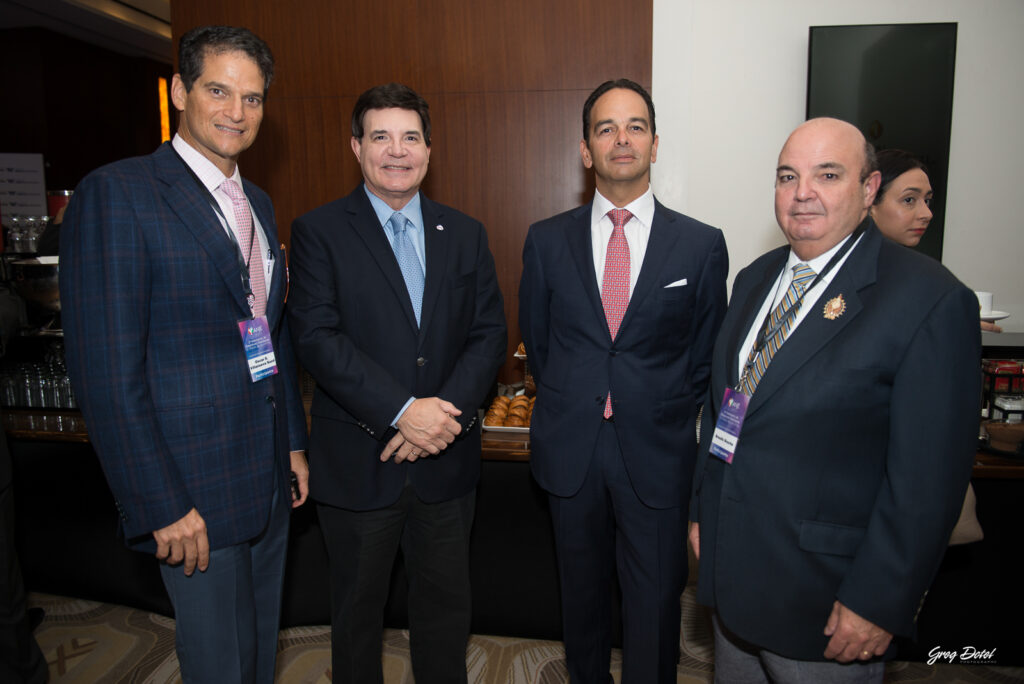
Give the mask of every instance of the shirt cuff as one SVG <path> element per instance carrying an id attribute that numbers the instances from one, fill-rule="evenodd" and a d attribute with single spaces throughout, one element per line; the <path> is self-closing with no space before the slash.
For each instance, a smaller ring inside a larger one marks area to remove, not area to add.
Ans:
<path id="1" fill-rule="evenodd" d="M 391 423 L 391 427 L 398 429 L 397 428 L 397 423 L 401 418 L 410 405 L 415 401 L 415 397 L 410 397 L 397 414 Z"/>

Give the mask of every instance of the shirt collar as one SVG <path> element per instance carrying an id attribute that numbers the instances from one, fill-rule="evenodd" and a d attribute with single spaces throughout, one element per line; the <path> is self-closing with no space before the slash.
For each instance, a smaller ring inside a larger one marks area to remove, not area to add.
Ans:
<path id="1" fill-rule="evenodd" d="M 385 227 L 393 214 L 398 210 L 412 223 L 414 231 L 422 232 L 423 226 L 420 193 L 418 192 L 400 209 L 396 210 L 392 208 L 383 200 L 372 192 L 364 183 L 363 187 L 377 216 L 381 226 Z"/>
<path id="2" fill-rule="evenodd" d="M 852 234 L 842 239 L 838 244 L 824 253 L 806 262 L 800 259 L 791 248 L 786 266 L 787 271 L 791 271 L 794 266 L 800 263 L 805 263 L 816 273 L 821 273 L 834 254 L 839 251 L 842 247 L 850 238 Z M 829 275 L 829 278 L 840 267 L 842 262 L 839 262 Z"/>
<path id="3" fill-rule="evenodd" d="M 644 225 L 649 227 L 652 225 L 655 206 L 653 192 L 650 185 L 646 192 L 622 208 L 627 210 L 639 221 Z M 617 208 L 613 203 L 602 195 L 599 191 L 595 190 L 592 213 L 592 222 L 599 220 L 611 210 Z"/>
<path id="4" fill-rule="evenodd" d="M 217 166 L 202 154 L 182 137 L 176 133 L 171 143 L 174 148 L 203 184 L 211 193 L 218 189 L 225 179 L 231 178 L 242 188 L 242 181 L 237 162 L 232 176 L 225 176 Z"/>

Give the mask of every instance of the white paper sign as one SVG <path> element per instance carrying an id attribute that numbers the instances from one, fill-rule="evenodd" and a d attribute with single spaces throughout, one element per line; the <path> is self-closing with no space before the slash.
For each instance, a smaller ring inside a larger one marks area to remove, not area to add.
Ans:
<path id="1" fill-rule="evenodd" d="M 31 216 L 38 217 L 47 215 L 46 193 L 43 154 L 0 153 L 0 214 L 4 226 L 10 226 L 10 219 L 14 216 Z"/>

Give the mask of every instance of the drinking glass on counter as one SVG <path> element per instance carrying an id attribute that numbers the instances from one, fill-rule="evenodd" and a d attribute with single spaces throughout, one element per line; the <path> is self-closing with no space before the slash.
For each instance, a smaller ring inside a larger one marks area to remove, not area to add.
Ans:
<path id="1" fill-rule="evenodd" d="M 47 216 L 36 217 L 32 216 L 27 217 L 11 216 L 6 249 L 12 253 L 18 253 L 33 254 L 38 252 L 39 239 L 49 223 L 51 217 Z"/>
<path id="2" fill-rule="evenodd" d="M 0 375 L 0 400 L 5 407 L 14 408 L 29 408 L 72 409 L 77 407 L 66 371 L 62 362 L 24 363 L 6 365 Z"/>

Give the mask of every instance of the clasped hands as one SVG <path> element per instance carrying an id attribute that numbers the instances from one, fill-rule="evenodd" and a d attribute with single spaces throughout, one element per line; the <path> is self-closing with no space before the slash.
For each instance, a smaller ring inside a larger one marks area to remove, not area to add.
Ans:
<path id="1" fill-rule="evenodd" d="M 434 455 L 438 454 L 450 445 L 463 427 L 454 419 L 463 413 L 451 403 L 437 397 L 415 399 L 409 406 L 396 423 L 398 431 L 385 446 L 380 456 L 381 462 L 387 462 L 393 455 L 396 463 L 407 460 L 411 462 L 427 454 Z"/>

